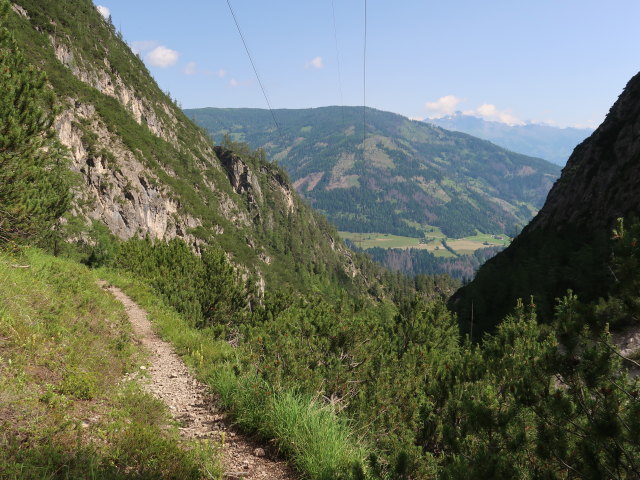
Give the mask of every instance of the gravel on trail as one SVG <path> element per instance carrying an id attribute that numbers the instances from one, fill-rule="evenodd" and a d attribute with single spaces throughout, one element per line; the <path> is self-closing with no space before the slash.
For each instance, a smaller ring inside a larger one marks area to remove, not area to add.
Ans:
<path id="1" fill-rule="evenodd" d="M 237 430 L 229 418 L 216 407 L 214 395 L 210 394 L 207 387 L 192 376 L 187 366 L 173 350 L 170 344 L 159 337 L 155 332 L 144 310 L 119 289 L 104 282 L 99 283 L 115 296 L 125 307 L 136 337 L 149 352 L 148 380 L 142 382 L 144 388 L 167 404 L 173 417 L 180 425 L 181 435 L 187 439 L 210 439 L 217 442 L 224 437 L 223 452 L 224 479 L 246 479 L 292 480 L 299 478 L 287 463 L 278 458 L 274 448 L 259 442 Z"/>

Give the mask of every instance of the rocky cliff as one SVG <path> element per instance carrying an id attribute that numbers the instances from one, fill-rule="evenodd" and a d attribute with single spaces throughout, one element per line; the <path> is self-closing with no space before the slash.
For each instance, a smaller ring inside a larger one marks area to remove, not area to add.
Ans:
<path id="1" fill-rule="evenodd" d="M 86 238 L 91 220 L 101 222 L 122 241 L 137 235 L 165 240 L 180 237 L 197 250 L 204 244 L 215 244 L 224 249 L 236 265 L 266 279 L 295 282 L 296 277 L 322 263 L 339 278 L 353 278 L 357 272 L 349 252 L 336 238 L 333 228 L 301 202 L 286 180 L 286 174 L 257 153 L 247 150 L 240 155 L 220 147 L 214 147 L 207 134 L 191 122 L 172 99 L 159 88 L 140 59 L 132 53 L 112 24 L 100 15 L 90 0 L 67 0 L 63 2 L 43 2 L 35 0 L 19 0 L 14 3 L 9 25 L 30 62 L 47 72 L 51 86 L 57 92 L 61 110 L 55 126 L 61 142 L 69 148 L 72 169 L 79 179 L 75 194 L 74 215 L 87 224 L 87 231 L 78 235 Z"/>
<path id="2" fill-rule="evenodd" d="M 563 296 L 570 288 L 584 301 L 606 296 L 609 287 L 615 280 L 609 268 L 611 249 L 609 239 L 617 218 L 640 216 L 640 73 L 631 79 L 602 124 L 590 137 L 576 147 L 560 177 L 551 190 L 542 209 L 508 248 L 481 267 L 474 281 L 457 292 L 449 304 L 459 313 L 461 327 L 467 332 L 475 322 L 475 334 L 492 329 L 514 306 L 518 297 L 528 299 L 531 294 L 543 319 L 551 315 L 555 298 Z"/>

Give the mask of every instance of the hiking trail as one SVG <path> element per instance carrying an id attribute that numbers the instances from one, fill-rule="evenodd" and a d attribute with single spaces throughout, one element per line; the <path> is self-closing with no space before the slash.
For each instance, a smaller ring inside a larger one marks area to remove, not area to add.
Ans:
<path id="1" fill-rule="evenodd" d="M 216 407 L 214 397 L 208 390 L 207 386 L 193 377 L 188 368 L 169 343 L 161 339 L 154 331 L 145 311 L 118 288 L 102 281 L 100 285 L 112 294 L 124 305 L 136 337 L 149 352 L 148 381 L 142 380 L 143 388 L 167 404 L 173 417 L 180 425 L 181 436 L 188 439 L 209 439 L 219 442 L 224 436 L 224 444 L 222 448 L 224 479 L 233 480 L 243 478 L 249 479 L 290 480 L 298 478 L 287 463 L 278 458 L 275 447 L 265 445 L 238 431 L 229 418 Z"/>

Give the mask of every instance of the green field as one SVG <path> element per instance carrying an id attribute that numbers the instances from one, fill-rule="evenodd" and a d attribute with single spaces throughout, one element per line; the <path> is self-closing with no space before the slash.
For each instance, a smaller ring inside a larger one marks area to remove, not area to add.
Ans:
<path id="1" fill-rule="evenodd" d="M 494 246 L 507 246 L 511 239 L 502 233 L 497 235 L 478 233 L 473 236 L 461 238 L 448 238 L 436 227 L 424 227 L 425 235 L 422 239 L 418 238 L 379 233 L 358 233 L 339 231 L 340 236 L 353 242 L 360 248 L 365 249 L 377 247 L 384 248 L 406 249 L 410 248 L 427 250 L 440 257 L 450 257 L 454 255 L 443 246 L 442 241 L 446 241 L 449 247 L 459 254 L 470 254 L 479 249 Z"/>

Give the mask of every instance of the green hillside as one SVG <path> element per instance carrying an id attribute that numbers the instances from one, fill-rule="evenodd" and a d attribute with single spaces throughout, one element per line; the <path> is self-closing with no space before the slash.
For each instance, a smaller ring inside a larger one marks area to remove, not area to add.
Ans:
<path id="1" fill-rule="evenodd" d="M 245 141 L 254 148 L 263 148 L 270 157 L 286 168 L 298 192 L 326 216 L 340 230 L 351 232 L 379 232 L 420 238 L 429 226 L 439 227 L 448 236 L 457 238 L 472 235 L 479 231 L 485 233 L 513 233 L 516 227 L 525 225 L 542 204 L 547 193 L 560 172 L 560 168 L 540 159 L 519 155 L 465 134 L 453 132 L 387 112 L 371 109 L 366 110 L 366 143 L 363 149 L 363 109 L 356 107 L 325 107 L 299 110 L 277 110 L 273 112 L 280 127 L 276 129 L 270 111 L 257 109 L 227 109 L 207 108 L 186 110 L 186 114 L 206 129 L 219 142 L 226 133 L 236 140 Z"/>
<path id="2" fill-rule="evenodd" d="M 184 442 L 170 417 L 169 408 L 144 390 L 141 374 L 145 368 L 147 354 L 134 337 L 123 306 L 96 284 L 96 277 L 89 269 L 75 262 L 52 257 L 34 249 L 8 253 L 5 244 L 0 252 L 0 428 L 0 477 L 9 480 L 74 479 L 116 480 L 149 478 L 176 478 L 193 480 L 222 478 L 218 444 L 197 440 Z"/>

